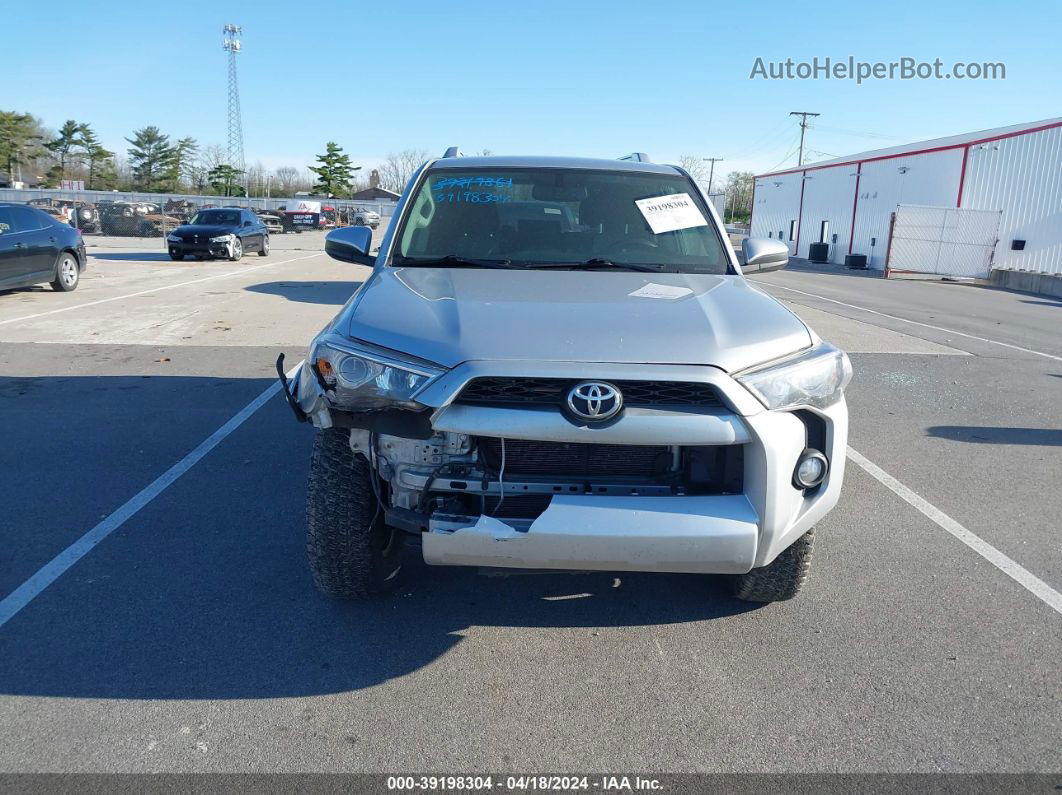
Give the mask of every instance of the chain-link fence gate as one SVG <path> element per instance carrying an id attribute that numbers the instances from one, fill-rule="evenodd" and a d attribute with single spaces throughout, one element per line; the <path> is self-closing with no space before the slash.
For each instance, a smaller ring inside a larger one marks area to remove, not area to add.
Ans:
<path id="1" fill-rule="evenodd" d="M 990 275 L 993 254 L 997 241 L 1002 211 L 899 204 L 892 217 L 885 271 L 886 278 L 895 273 L 934 274 L 944 276 L 988 279 Z"/>

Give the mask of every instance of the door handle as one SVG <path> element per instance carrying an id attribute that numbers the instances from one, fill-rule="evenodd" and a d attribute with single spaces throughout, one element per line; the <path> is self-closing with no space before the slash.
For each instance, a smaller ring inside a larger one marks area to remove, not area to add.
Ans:
<path id="1" fill-rule="evenodd" d="M 20 242 L 19 242 L 17 243 L 16 244 L 16 248 L 20 249 L 25 248 L 25 244 Z"/>

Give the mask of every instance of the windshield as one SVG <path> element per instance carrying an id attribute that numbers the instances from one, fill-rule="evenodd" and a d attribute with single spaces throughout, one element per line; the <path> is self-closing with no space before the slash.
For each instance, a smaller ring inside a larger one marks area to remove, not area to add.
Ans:
<path id="1" fill-rule="evenodd" d="M 189 224 L 198 225 L 237 225 L 239 222 L 239 211 L 233 210 L 219 210 L 213 209 L 198 212 L 191 220 Z"/>
<path id="2" fill-rule="evenodd" d="M 680 175 L 560 168 L 556 169 L 510 169 L 440 170 L 429 172 L 418 191 L 398 237 L 393 264 L 413 265 L 451 259 L 505 262 L 514 265 L 643 265 L 666 271 L 719 274 L 727 273 L 728 263 L 719 237 L 697 192 L 686 178 Z"/>

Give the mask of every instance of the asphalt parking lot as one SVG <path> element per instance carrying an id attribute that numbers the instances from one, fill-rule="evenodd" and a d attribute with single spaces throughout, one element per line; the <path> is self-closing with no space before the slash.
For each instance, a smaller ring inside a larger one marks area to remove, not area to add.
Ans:
<path id="1" fill-rule="evenodd" d="M 851 454 L 841 503 L 820 527 L 811 583 L 798 599 L 761 608 L 733 600 L 706 577 L 669 575 L 551 574 L 488 575 L 474 570 L 429 568 L 409 549 L 405 585 L 388 599 L 357 604 L 332 602 L 316 594 L 304 562 L 303 500 L 312 429 L 296 423 L 273 387 L 275 357 L 283 350 L 291 365 L 368 272 L 320 254 L 320 235 L 274 237 L 272 256 L 232 262 L 172 263 L 158 241 L 90 239 L 91 266 L 74 294 L 36 288 L 0 293 L 0 491 L 7 508 L 0 576 L 0 771 L 271 771 L 466 772 L 490 769 L 535 772 L 602 771 L 1058 772 L 1062 767 L 1062 596 L 1062 489 L 1062 301 L 959 285 L 881 280 L 798 267 L 754 279 L 853 356 Z"/>

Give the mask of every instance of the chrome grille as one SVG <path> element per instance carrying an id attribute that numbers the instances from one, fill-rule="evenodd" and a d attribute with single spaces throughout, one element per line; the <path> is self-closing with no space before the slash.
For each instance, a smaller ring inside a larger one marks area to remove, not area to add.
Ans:
<path id="1" fill-rule="evenodd" d="M 482 377 L 469 382 L 455 400 L 460 403 L 504 405 L 562 405 L 567 391 L 581 380 L 571 379 L 542 378 Z M 625 406 L 656 407 L 718 407 L 723 405 L 714 388 L 708 384 L 692 382 L 613 380 L 604 379 L 621 389 Z"/>

